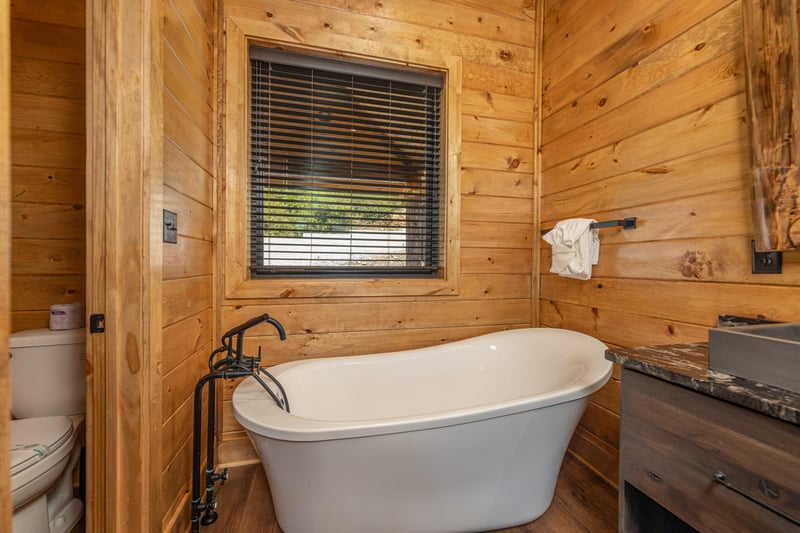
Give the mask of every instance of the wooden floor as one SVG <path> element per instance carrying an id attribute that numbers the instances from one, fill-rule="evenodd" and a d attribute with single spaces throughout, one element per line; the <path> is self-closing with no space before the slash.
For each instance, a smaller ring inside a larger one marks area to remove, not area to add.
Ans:
<path id="1" fill-rule="evenodd" d="M 547 512 L 537 520 L 525 525 L 496 531 L 496 533 L 611 533 L 617 531 L 617 491 L 568 453 L 563 462 L 553 501 Z M 201 528 L 201 533 L 282 533 L 274 514 L 267 482 L 261 464 L 229 468 L 229 480 L 218 491 L 218 519 L 214 524 Z"/>

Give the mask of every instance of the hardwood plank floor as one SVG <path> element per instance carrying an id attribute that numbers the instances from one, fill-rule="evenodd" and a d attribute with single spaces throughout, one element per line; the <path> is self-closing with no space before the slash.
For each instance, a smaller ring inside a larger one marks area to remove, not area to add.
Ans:
<path id="1" fill-rule="evenodd" d="M 540 518 L 528 524 L 495 531 L 495 533 L 612 533 L 617 531 L 617 491 L 569 453 L 564 457 L 552 505 Z M 260 464 L 229 468 L 229 481 L 218 490 L 218 519 L 214 524 L 200 529 L 204 533 L 282 533 L 275 518 L 266 477 Z"/>

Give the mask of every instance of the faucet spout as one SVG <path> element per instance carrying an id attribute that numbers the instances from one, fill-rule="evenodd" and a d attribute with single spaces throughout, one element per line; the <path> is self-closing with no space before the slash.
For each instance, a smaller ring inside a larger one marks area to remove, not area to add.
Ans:
<path id="1" fill-rule="evenodd" d="M 278 332 L 280 340 L 282 341 L 286 340 L 286 336 L 285 331 L 282 325 L 275 319 L 264 314 L 265 318 L 265 322 L 269 323 L 275 327 Z"/>

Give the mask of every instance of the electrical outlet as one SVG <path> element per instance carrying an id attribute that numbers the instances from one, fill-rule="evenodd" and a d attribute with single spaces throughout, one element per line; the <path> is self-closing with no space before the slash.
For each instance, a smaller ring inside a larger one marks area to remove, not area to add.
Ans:
<path id="1" fill-rule="evenodd" d="M 178 230 L 177 225 L 177 213 L 172 212 L 167 210 L 163 210 L 163 242 L 168 243 L 177 243 Z"/>
<path id="2" fill-rule="evenodd" d="M 752 273 L 757 274 L 778 274 L 782 273 L 782 252 L 757 252 L 755 246 L 755 241 L 752 241 Z"/>

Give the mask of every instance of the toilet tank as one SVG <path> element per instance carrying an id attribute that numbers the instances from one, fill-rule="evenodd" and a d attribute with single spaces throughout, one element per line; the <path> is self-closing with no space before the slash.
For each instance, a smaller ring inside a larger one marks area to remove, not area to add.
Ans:
<path id="1" fill-rule="evenodd" d="M 41 329 L 21 331 L 9 335 L 11 388 L 12 392 L 12 413 L 17 419 L 61 415 L 75 415 L 84 414 L 86 409 L 86 367 L 85 329 L 57 330 Z"/>

